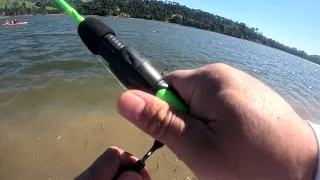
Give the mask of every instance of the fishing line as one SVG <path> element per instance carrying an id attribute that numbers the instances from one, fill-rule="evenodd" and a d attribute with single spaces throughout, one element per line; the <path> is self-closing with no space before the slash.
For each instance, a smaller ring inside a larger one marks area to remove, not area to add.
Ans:
<path id="1" fill-rule="evenodd" d="M 114 78 L 124 89 L 126 92 L 127 90 L 127 89 L 118 79 L 112 72 L 103 62 L 98 56 L 95 56 L 101 63 L 108 71 Z"/>

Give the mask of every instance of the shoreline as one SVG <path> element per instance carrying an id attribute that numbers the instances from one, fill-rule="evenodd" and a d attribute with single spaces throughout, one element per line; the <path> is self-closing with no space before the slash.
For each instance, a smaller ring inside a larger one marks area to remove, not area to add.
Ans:
<path id="1" fill-rule="evenodd" d="M 43 15 L 50 16 L 55 16 L 66 15 L 66 13 L 61 13 L 59 14 L 45 14 Z"/>
<path id="2" fill-rule="evenodd" d="M 10 18 L 10 16 L 0 16 L 0 20 L 6 19 Z"/>
<path id="3" fill-rule="evenodd" d="M 0 16 L 0 19 L 6 19 L 15 17 L 19 17 L 32 16 L 44 15 L 47 16 L 53 16 L 68 15 L 65 13 L 61 13 L 59 14 L 27 14 L 23 15 L 9 16 Z"/>

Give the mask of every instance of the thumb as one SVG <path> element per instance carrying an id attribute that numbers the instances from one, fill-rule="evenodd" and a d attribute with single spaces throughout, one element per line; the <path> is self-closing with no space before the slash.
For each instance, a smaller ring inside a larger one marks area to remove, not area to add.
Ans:
<path id="1" fill-rule="evenodd" d="M 188 155 L 190 155 L 190 151 L 196 153 L 194 147 L 199 146 L 199 140 L 201 141 L 206 139 L 205 126 L 201 122 L 194 118 L 186 114 L 181 113 L 176 111 L 172 108 L 168 104 L 157 97 L 147 93 L 141 91 L 135 90 L 131 90 L 122 94 L 119 99 L 118 104 L 118 109 L 120 114 L 126 118 L 132 123 L 143 131 L 151 136 L 167 145 L 170 149 L 178 155 L 183 155 L 185 151 Z"/>

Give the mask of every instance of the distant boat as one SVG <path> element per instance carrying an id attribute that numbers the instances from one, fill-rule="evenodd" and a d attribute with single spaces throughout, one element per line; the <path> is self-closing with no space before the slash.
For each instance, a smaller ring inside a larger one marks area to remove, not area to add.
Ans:
<path id="1" fill-rule="evenodd" d="M 3 24 L 0 26 L 14 26 L 21 25 L 28 24 L 28 22 L 18 22 L 16 23 Z"/>

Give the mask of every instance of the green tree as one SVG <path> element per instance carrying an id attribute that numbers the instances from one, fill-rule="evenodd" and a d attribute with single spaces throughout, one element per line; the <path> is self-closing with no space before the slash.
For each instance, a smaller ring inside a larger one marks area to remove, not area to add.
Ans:
<path id="1" fill-rule="evenodd" d="M 22 8 L 26 8 L 26 2 L 22 2 L 21 6 Z"/>
<path id="2" fill-rule="evenodd" d="M 177 14 L 173 15 L 172 18 L 171 16 L 169 20 L 171 23 L 182 24 L 183 17 L 181 15 Z"/>
<path id="3" fill-rule="evenodd" d="M 118 6 L 114 6 L 112 11 L 114 16 L 119 16 L 121 12 L 120 8 Z"/>

